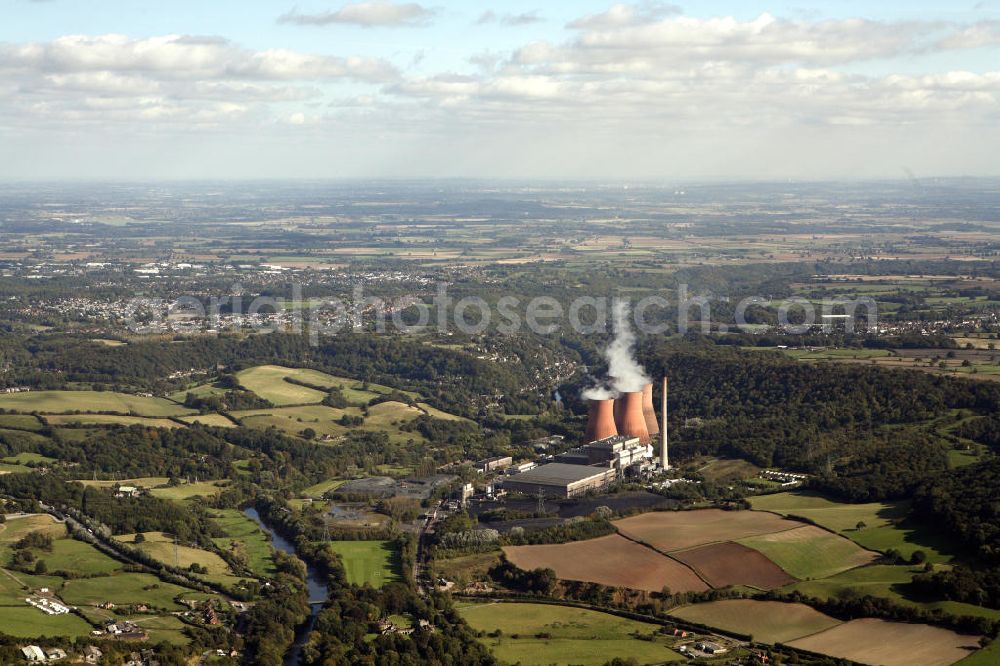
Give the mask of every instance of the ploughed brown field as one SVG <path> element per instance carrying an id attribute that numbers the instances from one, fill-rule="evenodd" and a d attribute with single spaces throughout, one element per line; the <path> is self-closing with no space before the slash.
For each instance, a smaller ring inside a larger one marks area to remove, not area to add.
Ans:
<path id="1" fill-rule="evenodd" d="M 813 635 L 789 642 L 791 646 L 861 663 L 882 666 L 948 666 L 967 656 L 978 647 L 979 636 L 961 635 L 946 629 L 928 625 L 891 622 L 870 618 L 851 621 Z"/>
<path id="2" fill-rule="evenodd" d="M 798 581 L 760 553 L 737 543 L 726 542 L 713 544 L 679 552 L 671 553 L 672 557 L 688 565 L 693 569 L 714 588 L 720 588 L 732 585 L 743 585 L 768 590 Z"/>
<path id="3" fill-rule="evenodd" d="M 803 523 L 786 519 L 768 512 L 752 511 L 726 511 L 718 509 L 703 509 L 705 510 L 654 512 L 646 513 L 613 522 L 620 533 L 634 540 L 649 544 L 663 552 L 687 549 L 707 544 L 740 539 L 802 527 Z"/>
<path id="4" fill-rule="evenodd" d="M 521 569 L 552 568 L 560 579 L 593 582 L 611 586 L 623 586 L 635 589 L 659 592 L 666 584 L 672 592 L 704 591 L 710 588 L 693 572 L 684 565 L 618 535 L 611 535 L 590 540 L 550 545 L 509 546 L 502 548 L 508 560 Z"/>

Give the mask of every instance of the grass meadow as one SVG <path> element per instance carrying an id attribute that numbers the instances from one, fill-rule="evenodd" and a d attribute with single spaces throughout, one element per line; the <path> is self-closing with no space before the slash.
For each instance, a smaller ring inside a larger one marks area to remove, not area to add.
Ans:
<path id="1" fill-rule="evenodd" d="M 640 635 L 649 637 L 657 635 L 659 626 L 590 610 L 545 604 L 517 603 L 483 603 L 458 606 L 459 613 L 474 629 L 488 634 L 500 631 L 499 635 L 481 639 L 496 657 L 506 662 L 527 665 L 569 664 L 594 665 L 604 664 L 613 657 L 630 658 L 641 664 L 655 664 L 684 660 L 682 656 L 668 648 L 662 640 L 643 640 L 636 637 Z"/>

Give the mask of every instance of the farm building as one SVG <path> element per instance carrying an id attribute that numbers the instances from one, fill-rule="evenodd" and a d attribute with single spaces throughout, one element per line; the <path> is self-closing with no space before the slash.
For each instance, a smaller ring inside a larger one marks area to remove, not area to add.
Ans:
<path id="1" fill-rule="evenodd" d="M 599 492 L 606 489 L 616 480 L 616 470 L 612 468 L 558 463 L 549 463 L 518 474 L 505 480 L 503 485 L 506 492 L 523 493 L 529 495 L 542 494 L 549 497 L 572 497 L 582 495 L 588 492 Z"/>
<path id="2" fill-rule="evenodd" d="M 45 662 L 46 657 L 42 649 L 36 645 L 30 645 L 25 647 L 21 648 L 22 655 L 27 661 L 34 662 Z"/>

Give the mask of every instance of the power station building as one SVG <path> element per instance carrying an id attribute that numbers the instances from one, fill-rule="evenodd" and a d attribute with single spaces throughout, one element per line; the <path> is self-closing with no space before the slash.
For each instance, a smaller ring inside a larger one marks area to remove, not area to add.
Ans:
<path id="1" fill-rule="evenodd" d="M 580 465 L 588 465 L 614 468 L 620 472 L 651 457 L 651 451 L 647 444 L 643 444 L 638 437 L 627 437 L 619 435 L 612 436 L 571 449 L 555 457 L 557 462 Z"/>
<path id="2" fill-rule="evenodd" d="M 503 487 L 508 492 L 529 495 L 541 495 L 554 498 L 566 498 L 579 496 L 591 492 L 602 492 L 613 484 L 617 477 L 617 470 L 611 468 L 553 462 L 518 474 L 504 480 Z"/>
<path id="3" fill-rule="evenodd" d="M 668 385 L 664 376 L 662 391 L 662 415 L 665 427 L 660 428 L 653 400 L 653 383 L 647 383 L 638 391 L 626 392 L 613 399 L 590 399 L 588 405 L 588 420 L 584 440 L 588 444 L 611 439 L 618 436 L 628 439 L 636 438 L 643 445 L 652 445 L 656 438 L 660 440 L 660 460 L 662 468 L 668 467 L 666 424 Z"/>
<path id="4" fill-rule="evenodd" d="M 668 468 L 666 425 L 667 381 L 664 377 L 662 402 L 664 427 L 660 428 L 653 402 L 653 387 L 651 383 L 644 385 L 641 390 L 623 393 L 616 399 L 595 399 L 589 401 L 585 444 L 556 455 L 554 461 L 509 477 L 502 482 L 507 492 L 565 498 L 605 490 L 618 479 L 628 475 L 640 475 L 656 468 L 657 462 L 662 469 Z M 654 457 L 653 444 L 659 438 L 661 455 Z"/>

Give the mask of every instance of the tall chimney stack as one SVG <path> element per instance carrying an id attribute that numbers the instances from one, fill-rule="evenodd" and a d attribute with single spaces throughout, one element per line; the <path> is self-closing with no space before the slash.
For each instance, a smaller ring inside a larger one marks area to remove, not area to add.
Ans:
<path id="1" fill-rule="evenodd" d="M 642 398 L 643 396 L 642 408 L 647 430 L 651 438 L 660 432 L 660 427 L 657 421 L 656 412 L 653 400 L 653 383 L 648 383 L 642 386 Z"/>
<path id="2" fill-rule="evenodd" d="M 643 395 L 641 390 L 637 391 L 624 393 L 616 400 L 615 411 L 618 433 L 627 437 L 638 437 L 642 443 L 648 442 L 649 436 L 643 411 Z"/>
<path id="3" fill-rule="evenodd" d="M 588 421 L 585 436 L 586 443 L 604 439 L 618 434 L 614 417 L 614 399 L 598 400 L 591 399 L 588 404 Z"/>
<path id="4" fill-rule="evenodd" d="M 662 426 L 660 429 L 661 455 L 661 467 L 664 469 L 669 469 L 668 443 L 668 379 L 665 375 L 662 380 L 661 415 Z"/>

